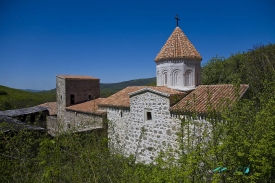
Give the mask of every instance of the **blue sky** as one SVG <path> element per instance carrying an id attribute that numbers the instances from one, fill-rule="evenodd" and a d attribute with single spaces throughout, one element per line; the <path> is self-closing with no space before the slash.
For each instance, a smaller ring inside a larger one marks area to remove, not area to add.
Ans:
<path id="1" fill-rule="evenodd" d="M 141 78 L 155 77 L 155 64 L 154 59 L 176 26 L 175 15 L 179 14 L 179 26 L 203 57 L 202 65 L 216 55 L 227 57 L 232 53 L 242 52 L 252 48 L 256 44 L 262 44 L 275 43 L 275 0 L 232 0 L 228 1 L 214 0 L 188 0 L 107 0 L 103 1 L 85 0 L 0 0 L 0 85 L 22 89 L 31 89 L 46 90 L 55 88 L 55 76 L 59 74 L 86 75 L 93 76 L 101 79 L 101 83 L 112 83 Z"/>

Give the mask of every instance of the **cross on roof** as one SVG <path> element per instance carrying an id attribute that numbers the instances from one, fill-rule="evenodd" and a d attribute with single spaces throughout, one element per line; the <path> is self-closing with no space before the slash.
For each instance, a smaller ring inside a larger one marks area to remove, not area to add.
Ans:
<path id="1" fill-rule="evenodd" d="M 180 19 L 179 20 L 178 15 L 177 13 L 175 18 L 176 20 L 176 25 L 178 28 L 178 22 Z"/>

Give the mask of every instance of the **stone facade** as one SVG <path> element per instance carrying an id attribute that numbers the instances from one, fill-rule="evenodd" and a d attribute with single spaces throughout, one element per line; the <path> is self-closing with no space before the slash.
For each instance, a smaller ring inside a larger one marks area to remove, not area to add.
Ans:
<path id="1" fill-rule="evenodd" d="M 106 108 L 109 122 L 108 131 L 108 136 L 111 146 L 117 150 L 122 150 L 122 153 L 128 156 L 133 154 L 136 158 L 136 162 L 150 163 L 156 158 L 161 150 L 166 151 L 171 147 L 174 148 L 178 147 L 176 131 L 179 129 L 179 122 L 171 120 L 169 108 L 170 108 L 170 99 L 168 95 L 148 91 L 146 92 L 130 94 L 130 110 L 115 108 Z"/>
<path id="2" fill-rule="evenodd" d="M 103 128 L 103 124 L 104 116 L 100 115 L 93 114 L 89 113 L 78 112 L 74 111 L 66 110 L 65 115 L 65 123 L 64 130 L 66 131 L 70 130 L 75 131 L 87 131 L 100 128 Z"/>
<path id="3" fill-rule="evenodd" d="M 157 86 L 166 86 L 170 88 L 182 90 L 188 90 L 193 89 L 198 85 L 200 84 L 201 80 L 201 70 L 200 61 L 194 60 L 195 61 L 189 60 L 171 60 L 169 61 L 165 61 L 157 62 L 156 70 L 157 80 Z"/>
<path id="4" fill-rule="evenodd" d="M 86 101 L 95 99 L 99 97 L 100 95 L 100 91 L 99 78 L 98 80 L 90 79 L 66 79 L 66 89 L 65 87 L 66 93 L 66 107 L 71 105 L 81 103 Z M 71 96 L 74 95 L 74 101 L 72 104 Z"/>
<path id="5" fill-rule="evenodd" d="M 103 107 L 105 108 L 100 108 L 107 111 L 108 125 L 108 137 L 110 141 L 109 142 L 109 147 L 116 151 L 119 151 L 124 154 L 128 154 L 126 149 L 125 148 L 125 147 L 127 143 L 127 138 L 126 138 L 128 130 L 128 125 L 131 120 L 131 116 L 130 109 L 128 108 L 121 108 Z"/>
<path id="6" fill-rule="evenodd" d="M 48 134 L 53 135 L 51 136 L 56 136 L 56 135 L 59 131 L 60 127 L 58 121 L 57 122 L 57 117 L 55 116 L 47 116 L 46 123 L 47 128 L 48 132 Z"/>
<path id="7" fill-rule="evenodd" d="M 100 90 L 99 79 L 90 77 L 82 76 L 63 76 L 61 75 L 56 77 L 57 100 L 57 120 L 65 130 L 67 126 L 68 126 L 65 119 L 66 119 L 67 114 L 65 114 L 66 110 L 66 107 L 94 99 L 98 98 L 100 95 Z"/>
<path id="8" fill-rule="evenodd" d="M 176 134 L 177 124 L 170 120 L 170 114 L 169 110 L 170 106 L 170 99 L 166 96 L 159 94 L 153 93 L 148 91 L 137 95 L 132 95 L 130 103 L 131 115 L 131 120 L 129 123 L 128 139 L 126 144 L 126 150 L 130 153 L 136 155 L 136 161 L 141 162 L 149 163 L 159 155 L 160 149 L 164 151 L 171 147 L 177 148 L 177 136 Z"/>
<path id="9" fill-rule="evenodd" d="M 66 104 L 66 90 L 65 79 L 60 77 L 56 77 L 56 89 L 57 109 L 57 120 L 58 124 L 64 123 L 65 112 Z"/>

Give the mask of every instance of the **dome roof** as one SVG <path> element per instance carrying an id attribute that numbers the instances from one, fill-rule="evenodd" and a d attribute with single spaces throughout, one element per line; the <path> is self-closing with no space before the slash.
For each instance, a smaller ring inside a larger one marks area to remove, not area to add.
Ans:
<path id="1" fill-rule="evenodd" d="M 198 51 L 197 51 L 193 45 L 186 36 L 183 32 L 179 27 L 176 27 L 162 48 L 158 54 L 155 59 L 155 62 L 164 61 L 162 60 L 177 59 L 189 58 L 193 59 L 202 60 L 202 58 Z"/>

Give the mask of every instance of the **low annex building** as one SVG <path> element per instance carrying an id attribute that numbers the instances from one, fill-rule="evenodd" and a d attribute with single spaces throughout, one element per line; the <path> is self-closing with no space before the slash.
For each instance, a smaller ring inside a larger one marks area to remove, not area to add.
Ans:
<path id="1" fill-rule="evenodd" d="M 196 112 L 201 115 L 205 114 L 209 105 L 218 109 L 241 98 L 248 88 L 248 85 L 242 85 L 237 89 L 232 85 L 200 85 L 201 81 L 201 63 L 202 57 L 179 27 L 177 26 L 172 33 L 158 54 L 155 59 L 156 64 L 157 86 L 134 86 L 128 87 L 118 92 L 107 98 L 100 98 L 100 94 L 99 79 L 88 76 L 60 75 L 56 76 L 57 102 L 54 104 L 57 108 L 56 112 L 52 112 L 51 117 L 47 118 L 47 125 L 53 135 L 69 130 L 74 131 L 84 131 L 105 128 L 104 121 L 108 121 L 108 126 L 107 133 L 110 140 L 110 148 L 118 149 L 125 155 L 134 155 L 137 162 L 150 163 L 156 158 L 160 151 L 178 147 L 177 134 L 181 124 L 179 116 L 185 114 L 185 112 Z"/>

